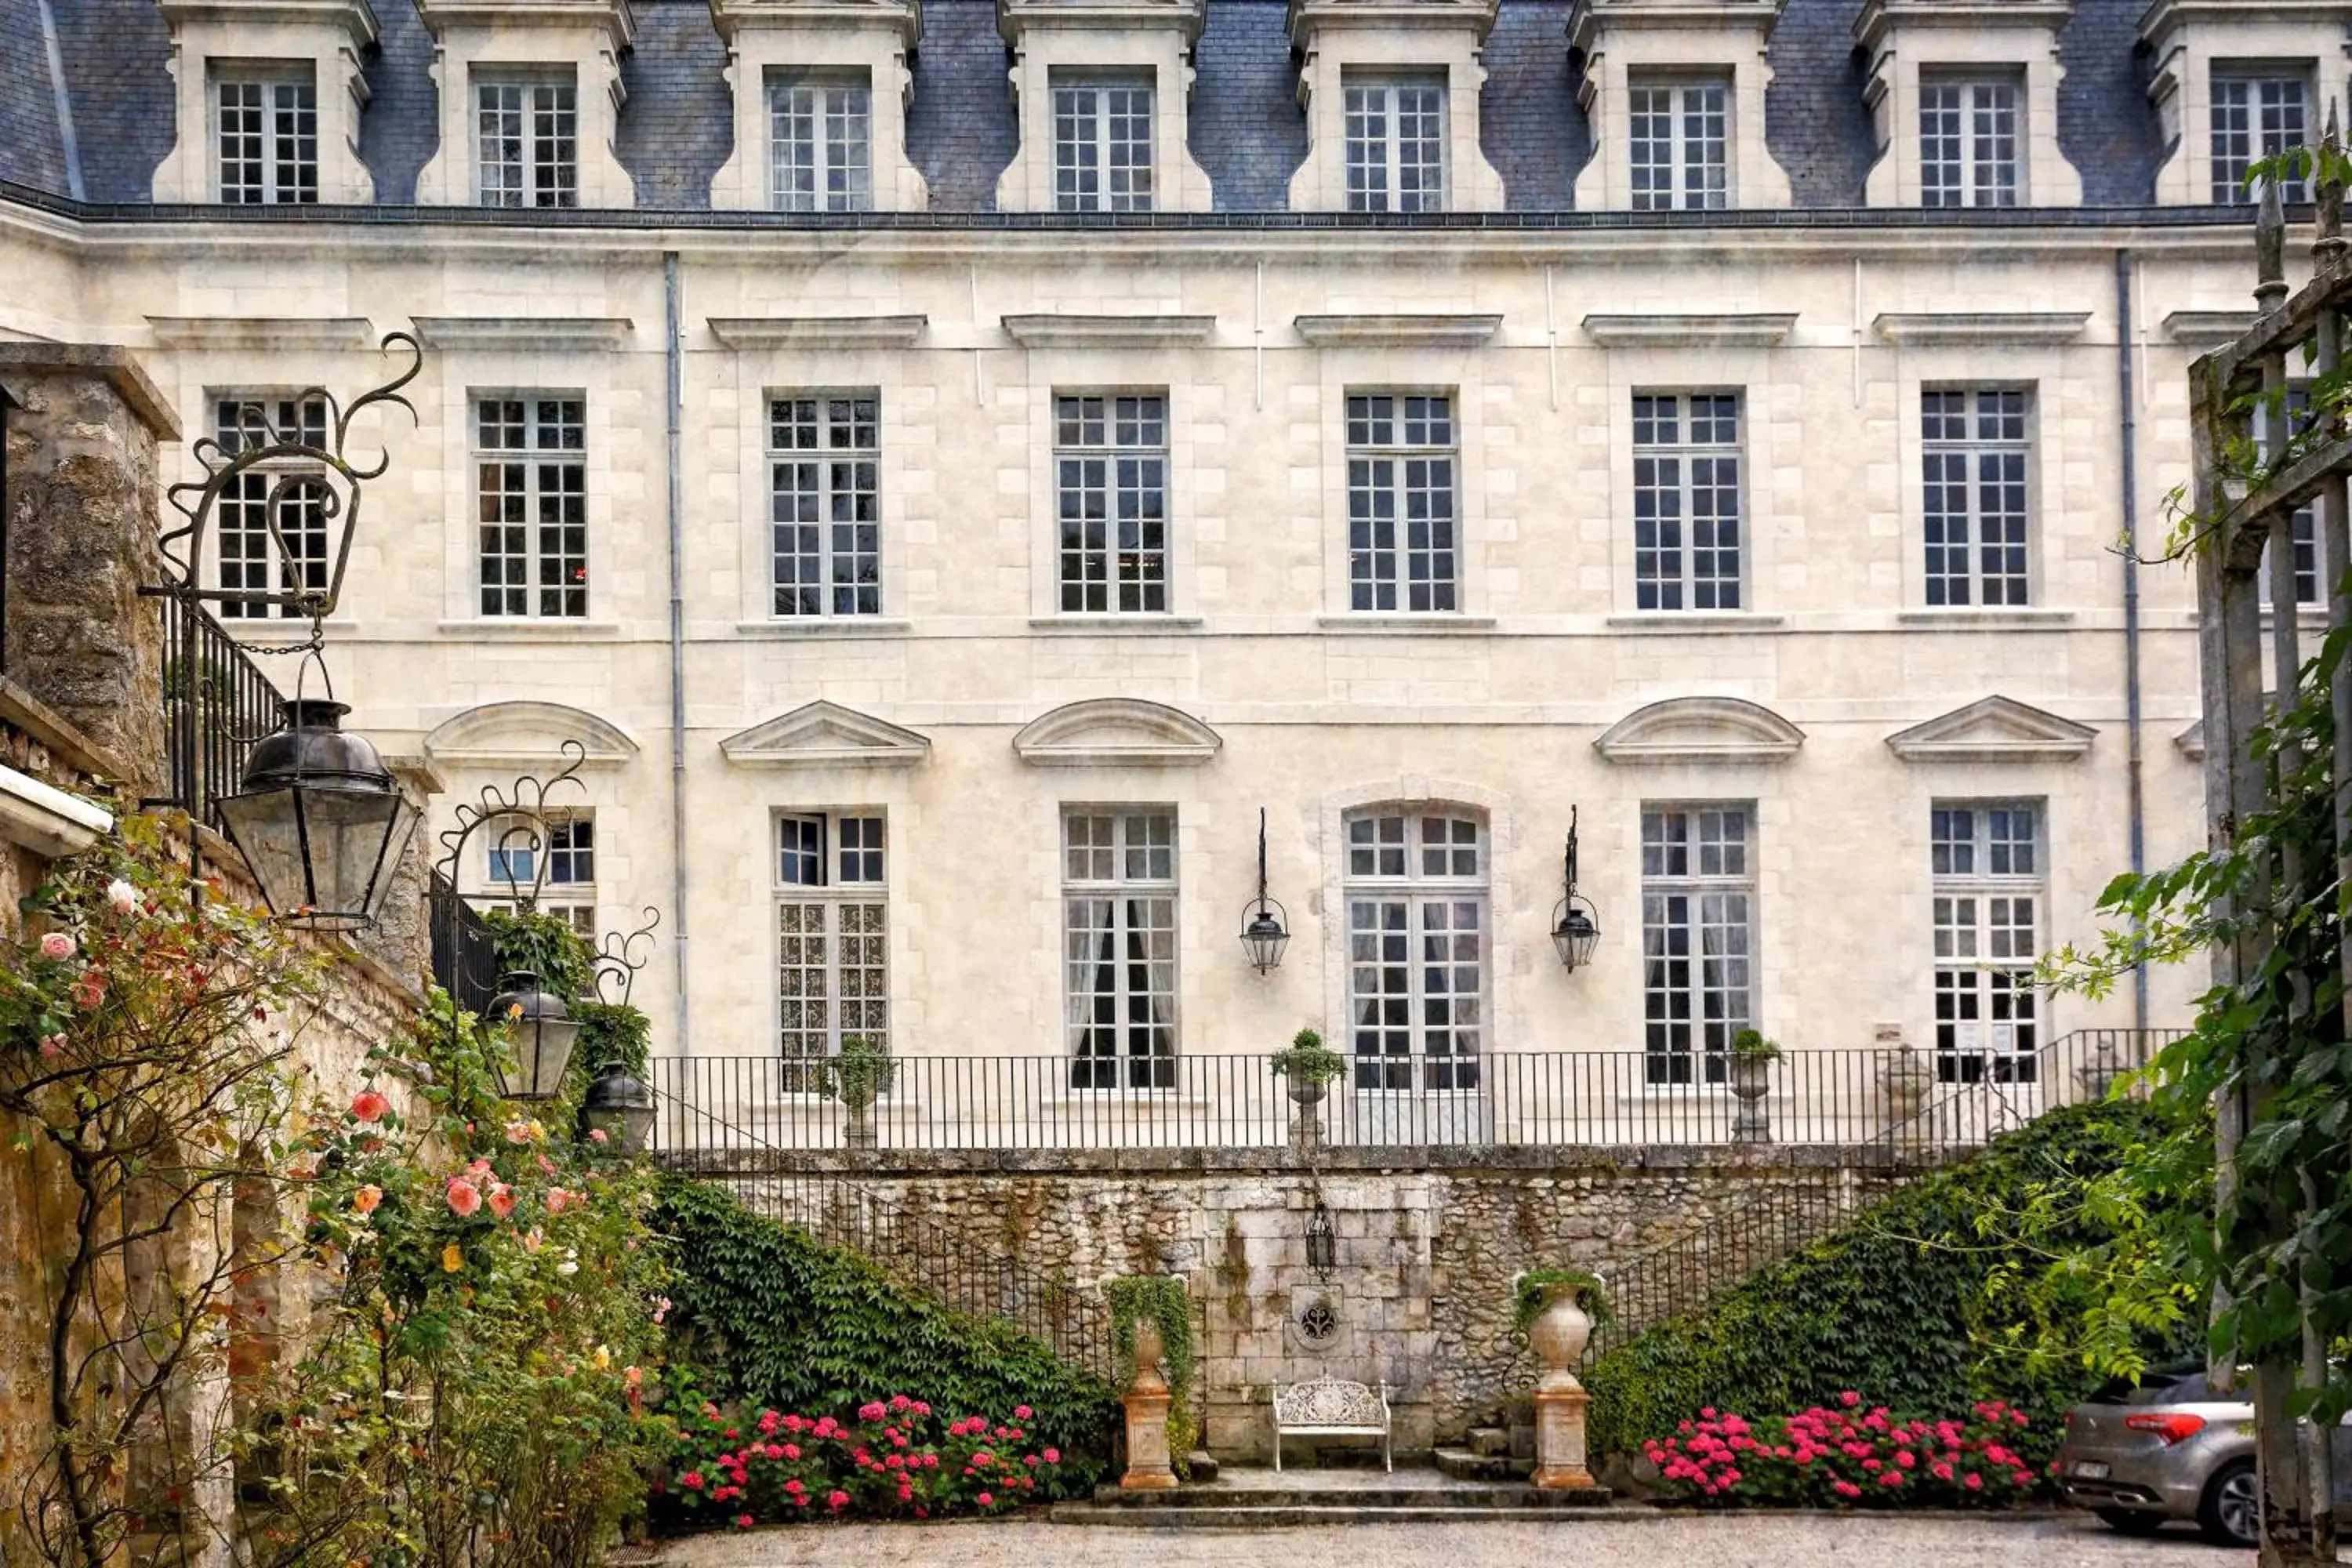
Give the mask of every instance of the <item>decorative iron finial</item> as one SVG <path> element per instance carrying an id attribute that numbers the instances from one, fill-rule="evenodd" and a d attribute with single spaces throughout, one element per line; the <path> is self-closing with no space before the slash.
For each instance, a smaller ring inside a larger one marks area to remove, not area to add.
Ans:
<path id="1" fill-rule="evenodd" d="M 2261 182 L 2256 226 L 2258 280 L 2253 295 L 2260 313 L 2265 315 L 2281 309 L 2288 294 L 2284 268 L 2284 214 L 2279 181 L 2273 176 L 2264 176 Z"/>
<path id="2" fill-rule="evenodd" d="M 2315 269 L 2326 274 L 2341 268 L 2347 247 L 2342 233 L 2343 208 L 2346 192 L 2342 172 L 2344 156 L 2339 139 L 2336 103 L 2331 99 L 2324 134 L 2319 152 L 2315 183 L 2316 222 L 2317 229 L 2313 247 Z"/>

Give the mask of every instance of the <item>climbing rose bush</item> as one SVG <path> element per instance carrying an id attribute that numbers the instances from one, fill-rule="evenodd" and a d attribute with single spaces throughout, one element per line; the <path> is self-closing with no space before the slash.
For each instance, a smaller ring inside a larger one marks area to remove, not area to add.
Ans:
<path id="1" fill-rule="evenodd" d="M 852 1516 L 922 1518 L 1004 1512 L 1027 1500 L 1062 1462 L 1056 1447 L 1035 1446 L 1026 1427 L 1033 1410 L 1019 1405 L 1004 1419 L 977 1415 L 949 1418 L 928 1403 L 902 1394 L 864 1403 L 848 1420 L 765 1409 L 731 1417 L 709 1402 L 684 1420 L 665 1489 L 677 1511 L 743 1529 L 762 1521 Z"/>
<path id="2" fill-rule="evenodd" d="M 2039 1484 L 2032 1467 L 2016 1448 L 2031 1422 L 2024 1412 L 1996 1399 L 1979 1402 L 1964 1419 L 1897 1419 L 1885 1405 L 1865 1407 L 1859 1393 L 1846 1390 L 1831 1405 L 1753 1421 L 1710 1406 L 1668 1438 L 1646 1442 L 1643 1455 L 1658 1468 L 1664 1498 L 1716 1505 L 1789 1505 L 1874 1507 L 2001 1507 L 2030 1498 Z"/>

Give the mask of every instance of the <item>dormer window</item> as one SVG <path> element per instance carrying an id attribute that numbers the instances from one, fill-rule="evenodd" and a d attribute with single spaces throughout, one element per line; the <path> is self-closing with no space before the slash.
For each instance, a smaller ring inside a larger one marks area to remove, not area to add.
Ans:
<path id="1" fill-rule="evenodd" d="M 578 121 L 575 89 L 570 81 L 494 79 L 476 81 L 478 106 L 478 200 L 480 205 L 511 207 L 572 207 L 579 205 Z"/>
<path id="2" fill-rule="evenodd" d="M 2249 168 L 2254 162 L 2310 142 L 2310 84 L 2306 67 L 2263 66 L 2230 62 L 2215 64 L 2211 85 L 2211 200 L 2216 204 L 2251 203 L 2255 194 L 2248 185 Z M 2284 184 L 2281 194 L 2289 201 L 2307 200 L 2302 181 Z"/>
<path id="3" fill-rule="evenodd" d="M 872 92 L 866 80 L 774 77 L 768 85 L 772 207 L 788 212 L 864 211 L 872 209 Z"/>
<path id="4" fill-rule="evenodd" d="M 2015 79 L 1934 78 L 1920 82 L 1918 123 L 1921 205 L 1932 207 L 1999 207 L 2017 205 L 2020 185 L 2020 88 Z"/>
<path id="5" fill-rule="evenodd" d="M 1352 211 L 1382 212 L 1437 211 L 1444 208 L 1445 89 L 1442 79 L 1360 79 L 1350 75 L 1344 85 L 1345 103 L 1348 208 Z"/>
<path id="6" fill-rule="evenodd" d="M 1595 152 L 1576 180 L 1574 202 L 1579 209 L 1696 212 L 1740 207 L 1785 207 L 1792 202 L 1789 179 L 1765 142 L 1765 93 L 1772 76 L 1767 50 L 1785 0 L 1576 0 L 1570 29 L 1570 47 L 1583 57 L 1577 94 L 1591 125 Z"/>
<path id="7" fill-rule="evenodd" d="M 1853 31 L 1868 69 L 1864 94 L 1881 152 L 1866 180 L 1865 199 L 1870 206 L 1979 207 L 2075 207 L 2082 203 L 2082 180 L 2058 140 L 2059 35 L 2073 14 L 2074 0 L 2002 0 L 2001 4 L 1956 7 L 1947 0 L 1865 0 Z"/>
<path id="8" fill-rule="evenodd" d="M 1726 79 L 1680 80 L 1636 78 L 1629 81 L 1627 101 L 1631 147 L 1632 205 L 1634 210 L 1719 209 L 1729 206 L 1728 171 L 1731 83 Z"/>
<path id="9" fill-rule="evenodd" d="M 1055 210 L 1065 212 L 1149 212 L 1154 208 L 1153 90 L 1149 81 L 1057 81 L 1051 88 L 1054 142 Z"/>
<path id="10" fill-rule="evenodd" d="M 268 71 L 241 68 L 223 69 L 216 74 L 215 100 L 219 202 L 231 205 L 309 204 L 320 200 L 317 91 L 308 65 Z"/>
<path id="11" fill-rule="evenodd" d="M 2352 23 L 2352 4 L 2340 0 L 2153 0 L 2140 18 L 2140 37 L 2155 60 L 2147 92 L 2158 113 L 2160 142 L 2166 151 L 2153 184 L 2160 204 L 2250 204 L 2258 194 L 2246 184 L 2250 165 L 2287 149 L 2312 144 L 2319 134 L 2323 106 L 2352 100 L 2352 60 L 2343 46 Z M 2310 200 L 2307 184 L 2298 181 L 2283 185 L 2282 194 L 2289 202 Z"/>

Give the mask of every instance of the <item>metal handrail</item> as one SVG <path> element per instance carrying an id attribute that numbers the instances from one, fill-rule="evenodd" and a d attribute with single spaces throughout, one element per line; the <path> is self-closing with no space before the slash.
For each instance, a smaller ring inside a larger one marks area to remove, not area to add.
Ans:
<path id="1" fill-rule="evenodd" d="M 162 674 L 168 795 L 154 804 L 176 805 L 198 823 L 218 827 L 217 801 L 237 792 L 244 763 L 253 745 L 278 727 L 282 695 L 269 678 L 205 607 L 168 591 L 152 595 L 161 607 L 163 632 Z"/>

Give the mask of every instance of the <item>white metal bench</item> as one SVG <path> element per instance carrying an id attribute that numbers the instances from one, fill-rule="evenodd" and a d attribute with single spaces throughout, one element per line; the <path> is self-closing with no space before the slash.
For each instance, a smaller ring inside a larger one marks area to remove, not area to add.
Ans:
<path id="1" fill-rule="evenodd" d="M 1276 1383 L 1272 1387 L 1275 1470 L 1282 1470 L 1281 1441 L 1287 1435 L 1327 1436 L 1377 1436 L 1381 1439 L 1384 1468 L 1392 1471 L 1391 1423 L 1388 1384 L 1370 1386 L 1349 1380 L 1320 1378 L 1286 1386 Z"/>

